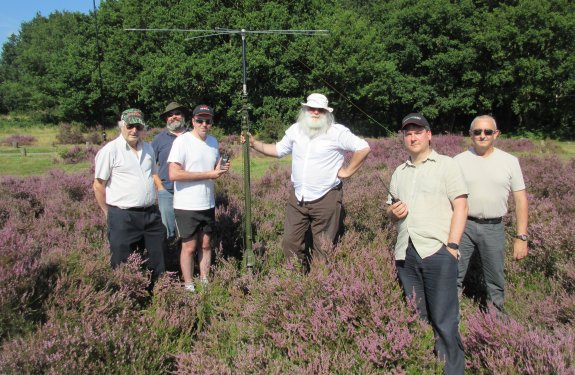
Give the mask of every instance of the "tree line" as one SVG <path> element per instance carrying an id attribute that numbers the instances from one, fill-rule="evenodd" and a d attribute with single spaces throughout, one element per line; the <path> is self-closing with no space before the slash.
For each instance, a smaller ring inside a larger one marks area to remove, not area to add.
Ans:
<path id="1" fill-rule="evenodd" d="M 239 132 L 242 103 L 242 39 L 237 35 L 190 38 L 210 33 L 215 28 L 258 30 L 329 30 L 329 36 L 250 34 L 247 38 L 247 85 L 252 129 L 268 139 L 278 137 L 294 118 L 301 103 L 310 92 L 322 92 L 329 97 L 337 119 L 364 136 L 383 136 L 394 132 L 405 113 L 420 111 L 431 121 L 435 132 L 464 132 L 475 114 L 495 115 L 503 132 L 571 139 L 575 115 L 575 2 L 568 0 L 368 0 L 359 2 L 352 0 L 147 0 L 102 0 L 96 14 L 57 12 L 23 23 L 18 34 L 12 35 L 2 47 L 0 63 L 0 113 L 29 112 L 43 122 L 77 121 L 87 125 L 112 125 L 123 109 L 134 106 L 144 110 L 151 125 L 162 126 L 159 116 L 168 102 L 175 100 L 191 106 L 204 102 L 215 107 L 217 124 L 227 133 Z M 201 29 L 208 32 L 134 32 L 127 28 Z"/>

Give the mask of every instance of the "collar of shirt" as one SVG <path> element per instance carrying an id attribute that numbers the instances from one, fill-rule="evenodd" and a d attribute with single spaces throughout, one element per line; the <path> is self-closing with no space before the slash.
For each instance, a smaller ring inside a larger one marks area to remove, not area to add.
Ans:
<path id="1" fill-rule="evenodd" d="M 437 161 L 438 155 L 439 155 L 436 151 L 432 149 L 430 153 L 427 157 L 422 163 L 422 164 L 427 162 L 428 161 Z M 404 168 L 407 167 L 416 167 L 416 165 L 411 162 L 411 157 L 406 160 Z"/>

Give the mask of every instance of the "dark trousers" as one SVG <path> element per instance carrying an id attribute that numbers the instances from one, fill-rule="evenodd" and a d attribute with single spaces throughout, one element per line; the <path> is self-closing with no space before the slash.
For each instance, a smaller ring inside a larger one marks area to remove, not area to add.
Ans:
<path id="1" fill-rule="evenodd" d="M 396 261 L 398 276 L 408 299 L 415 298 L 417 308 L 421 318 L 427 320 L 433 327 L 436 341 L 435 346 L 435 351 L 439 358 L 446 362 L 444 374 L 464 374 L 465 362 L 463 347 L 459 333 L 459 304 L 457 290 L 458 261 L 444 246 L 432 256 L 422 259 L 417 252 L 410 241 L 407 250 L 405 261 Z"/>
<path id="2" fill-rule="evenodd" d="M 108 211 L 108 236 L 111 252 L 111 266 L 116 267 L 122 263 L 126 262 L 129 256 L 136 251 L 142 251 L 144 247 L 148 251 L 147 267 L 153 271 L 153 278 L 155 278 L 165 271 L 164 254 L 167 245 L 166 238 L 166 229 L 162 223 L 160 213 L 155 205 L 146 210 L 136 211 L 109 206 Z"/>
<path id="3" fill-rule="evenodd" d="M 318 200 L 307 202 L 298 202 L 294 192 L 291 193 L 286 210 L 286 217 L 284 226 L 283 249 L 286 261 L 292 259 L 295 255 L 301 263 L 305 266 L 306 258 L 304 243 L 306 232 L 310 229 L 313 243 L 313 256 L 327 261 L 327 255 L 323 249 L 322 245 L 327 244 L 331 247 L 336 242 L 340 233 L 341 223 L 343 216 L 343 207 L 342 203 L 343 195 L 343 191 L 340 184 L 339 187 L 331 190 Z"/>

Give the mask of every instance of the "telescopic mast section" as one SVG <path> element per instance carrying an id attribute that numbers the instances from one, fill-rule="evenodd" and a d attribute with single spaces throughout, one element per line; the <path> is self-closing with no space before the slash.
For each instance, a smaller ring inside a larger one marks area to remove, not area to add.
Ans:
<path id="1" fill-rule="evenodd" d="M 241 132 L 247 136 L 249 132 L 249 122 L 248 111 L 249 107 L 247 87 L 247 43 L 246 39 L 248 34 L 272 34 L 295 35 L 320 36 L 328 36 L 329 30 L 257 30 L 235 29 L 217 28 L 213 29 L 179 29 L 157 28 L 128 28 L 124 31 L 174 32 L 193 33 L 206 33 L 206 34 L 186 38 L 186 40 L 224 35 L 239 34 L 242 40 L 242 97 L 241 120 Z M 249 140 L 244 142 L 242 150 L 243 154 L 244 170 L 244 241 L 245 239 L 244 266 L 251 271 L 255 264 L 255 259 L 252 246 L 253 240 L 252 231 L 251 208 L 250 164 Z"/>

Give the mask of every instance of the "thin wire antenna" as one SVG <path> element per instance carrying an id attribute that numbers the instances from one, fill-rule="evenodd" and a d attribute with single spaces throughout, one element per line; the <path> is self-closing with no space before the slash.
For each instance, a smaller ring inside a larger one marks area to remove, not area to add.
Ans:
<path id="1" fill-rule="evenodd" d="M 207 34 L 189 37 L 184 40 L 236 34 L 241 35 L 242 45 L 242 92 L 241 127 L 242 134 L 249 135 L 249 128 L 247 80 L 247 35 L 252 34 L 278 34 L 291 35 L 314 36 L 329 36 L 329 30 L 253 30 L 239 29 L 217 28 L 208 30 L 204 29 L 196 29 L 142 28 L 126 28 L 125 31 L 153 32 L 171 32 L 200 33 L 210 33 Z M 245 205 L 244 214 L 245 247 L 244 259 L 246 268 L 251 272 L 255 264 L 255 259 L 252 248 L 253 239 L 252 234 L 251 205 L 250 168 L 250 159 L 249 140 L 243 143 L 244 179 L 244 201 Z"/>
<path id="2" fill-rule="evenodd" d="M 389 128 L 382 124 L 370 115 L 357 105 L 350 99 L 322 77 L 318 76 L 321 81 L 331 88 L 348 102 L 359 111 L 379 126 L 384 129 L 390 134 L 395 134 Z M 307 69 L 311 72 L 314 70 L 306 64 L 297 57 L 295 58 Z M 287 50 L 283 45 L 281 46 Z"/>

